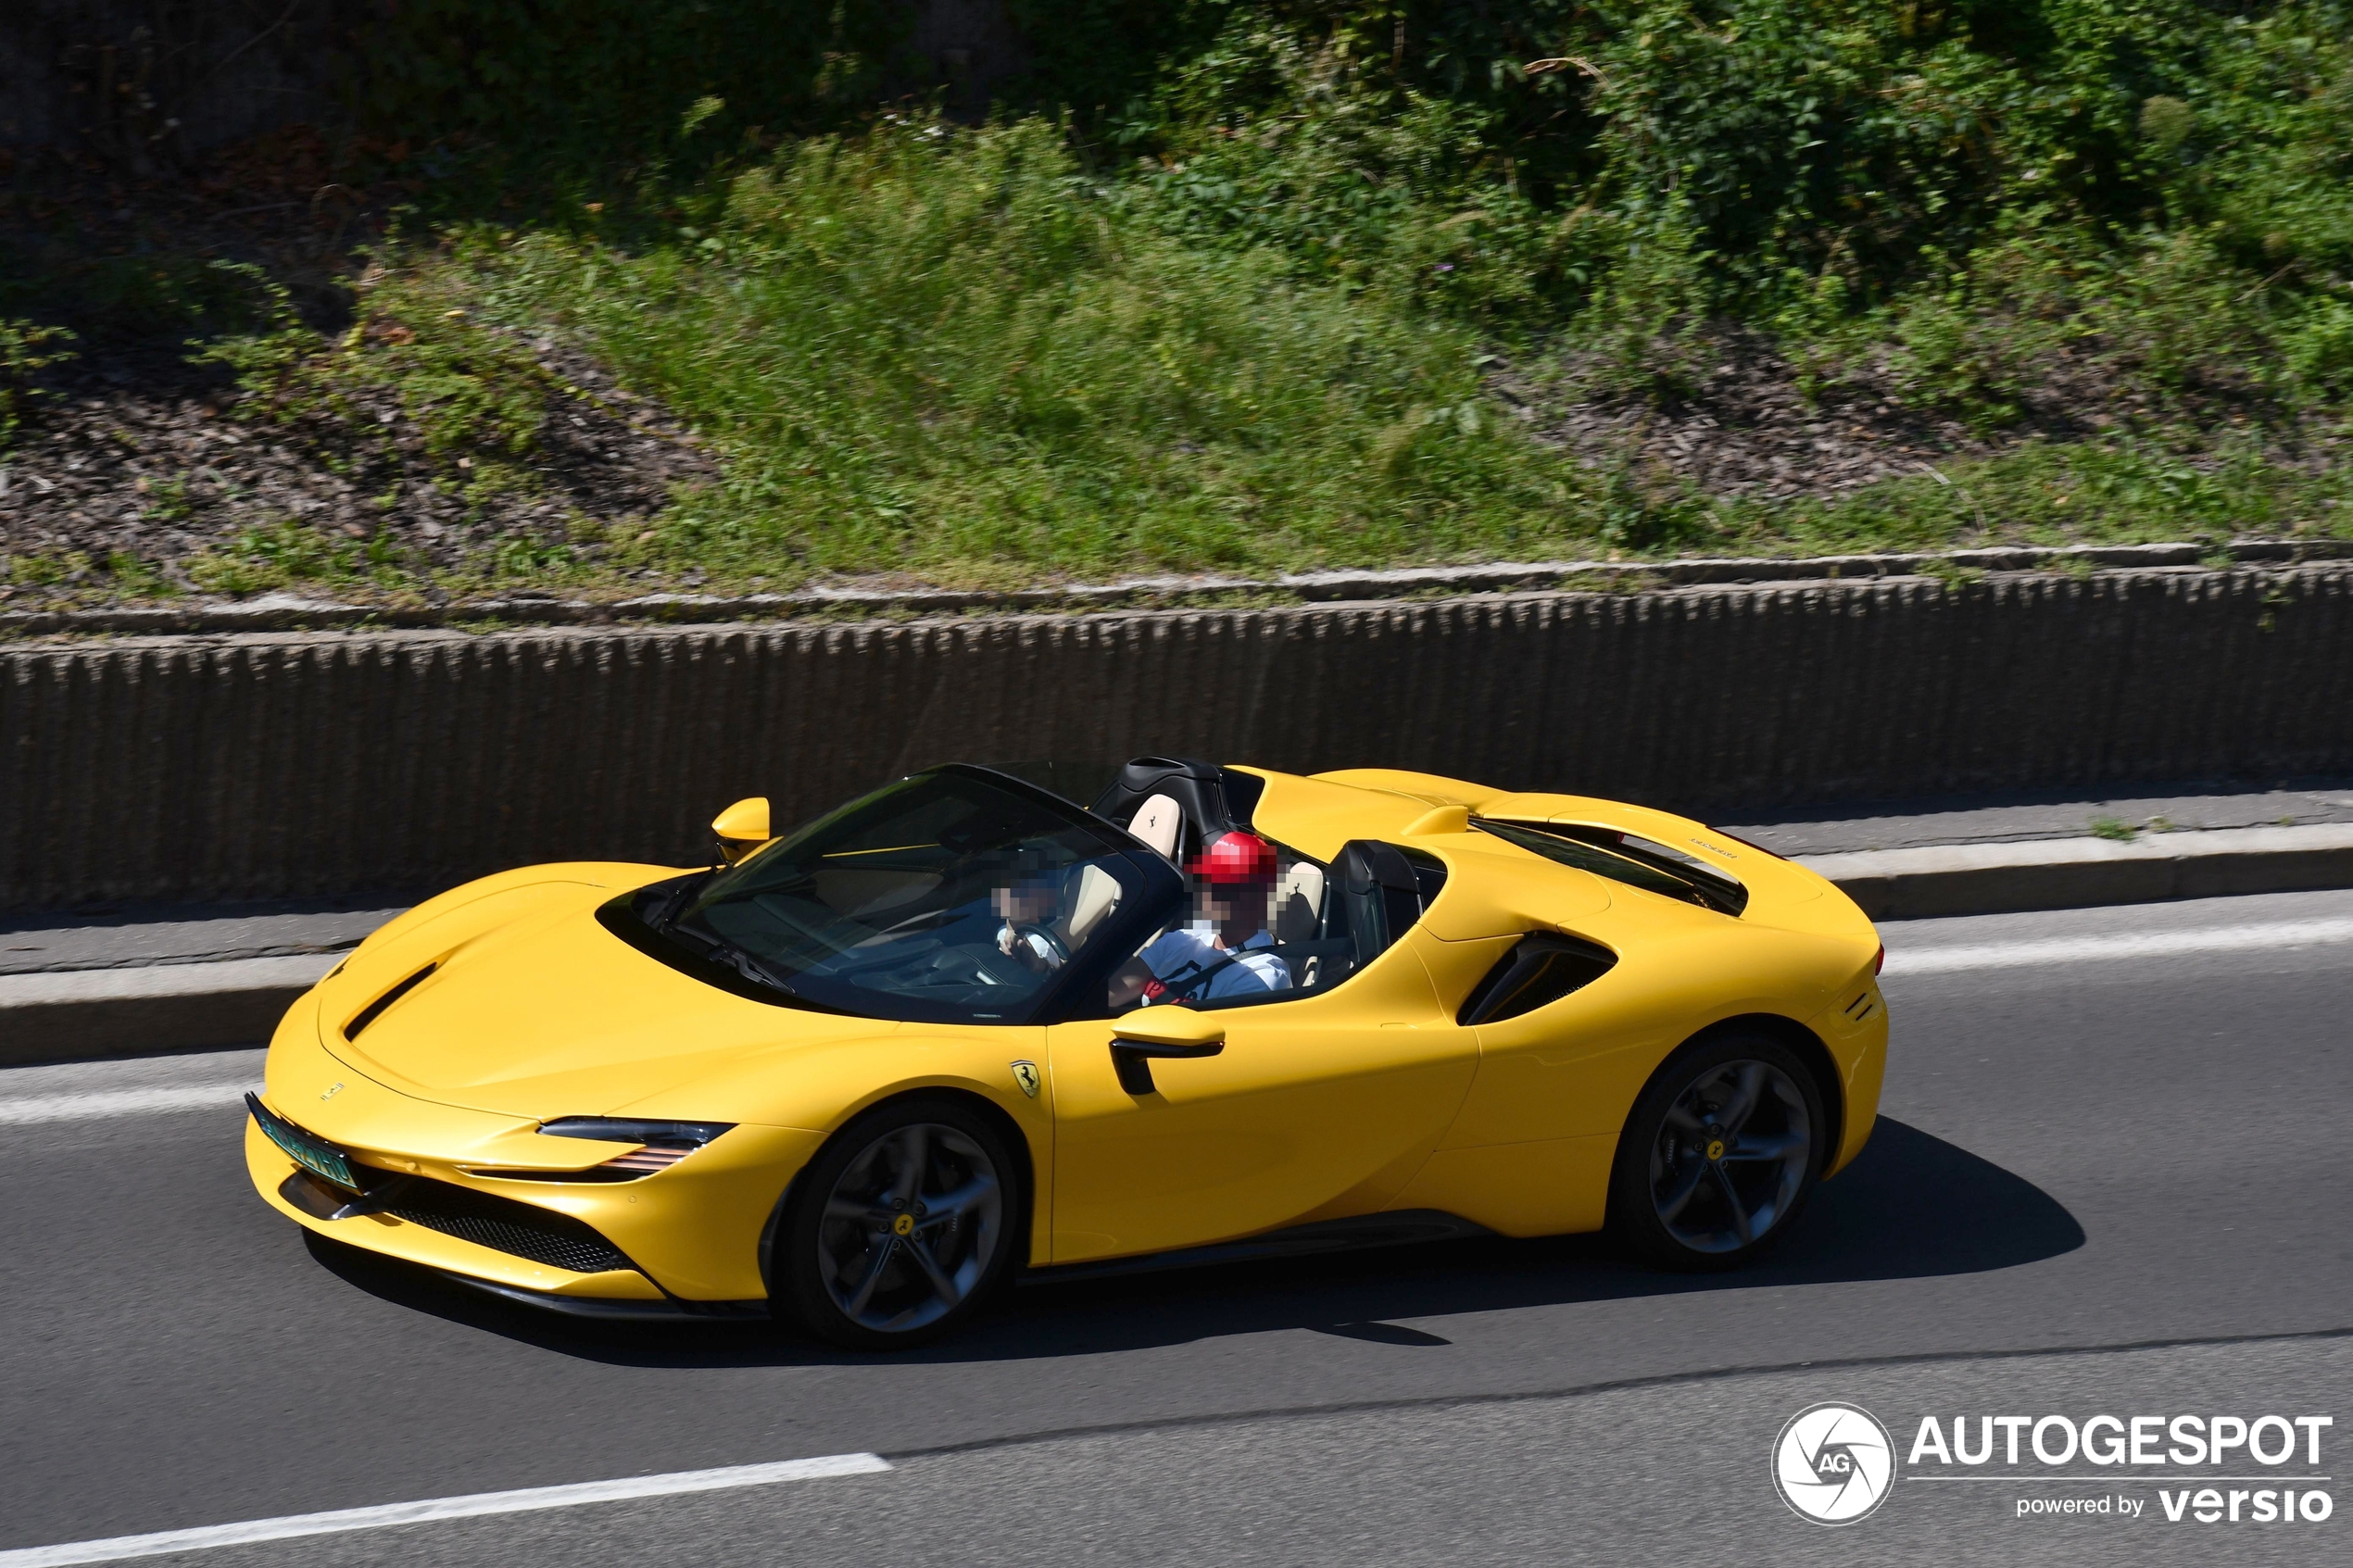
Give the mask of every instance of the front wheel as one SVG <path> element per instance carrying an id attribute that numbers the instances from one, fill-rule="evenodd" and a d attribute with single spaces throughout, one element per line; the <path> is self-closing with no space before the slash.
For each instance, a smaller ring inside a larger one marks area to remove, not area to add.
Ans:
<path id="1" fill-rule="evenodd" d="M 1827 1119 L 1815 1076 L 1788 1047 L 1767 1035 L 1742 1033 L 1717 1035 L 1686 1047 L 1661 1068 L 1639 1098 L 1619 1142 L 1610 1186 L 1610 1228 L 1634 1253 L 1660 1266 L 1684 1270 L 1724 1270 L 1748 1262 L 1784 1236 L 1819 1179 Z"/>
<path id="2" fill-rule="evenodd" d="M 778 1296 L 811 1331 L 838 1345 L 862 1349 L 900 1349 L 934 1339 L 959 1325 L 1003 1282 L 1012 1265 L 1018 1200 L 1018 1167 L 1000 1133 L 984 1117 L 954 1100 L 927 1098 L 885 1104 L 850 1123 L 824 1147 L 806 1170 L 776 1241 L 772 1274 Z"/>

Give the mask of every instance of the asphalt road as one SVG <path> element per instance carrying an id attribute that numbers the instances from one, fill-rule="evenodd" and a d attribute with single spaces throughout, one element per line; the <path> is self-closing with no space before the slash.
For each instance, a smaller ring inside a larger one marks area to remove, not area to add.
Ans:
<path id="1" fill-rule="evenodd" d="M 251 1055 L 0 1072 L 0 1568 L 11 1549 L 463 1494 L 853 1452 L 885 1455 L 888 1472 L 193 1551 L 164 1560 L 214 1567 L 325 1562 L 2344 1562 L 2353 1522 L 2171 1524 L 2152 1496 L 2191 1475 L 2326 1476 L 2310 1488 L 2341 1497 L 2353 1427 L 2353 1163 L 2344 1157 L 2353 1090 L 2353 894 L 2316 894 L 1889 926 L 1895 1047 L 1878 1134 L 1768 1266 L 1728 1278 L 1679 1279 L 1625 1266 L 1594 1241 L 1488 1242 L 1024 1290 L 969 1335 L 925 1353 L 865 1361 L 755 1328 L 589 1330 L 442 1289 L 295 1233 L 246 1189 L 228 1085 L 252 1071 Z M 1800 1521 L 1774 1495 L 1768 1455 L 1790 1416 L 1827 1399 L 1863 1403 L 1907 1450 L 1923 1416 L 2330 1415 L 2313 1463 L 2133 1471 L 2053 1466 L 1906 1467 L 1873 1517 L 1836 1532 Z M 2142 1514 L 2018 1515 L 2034 1498 L 2140 1498 Z"/>

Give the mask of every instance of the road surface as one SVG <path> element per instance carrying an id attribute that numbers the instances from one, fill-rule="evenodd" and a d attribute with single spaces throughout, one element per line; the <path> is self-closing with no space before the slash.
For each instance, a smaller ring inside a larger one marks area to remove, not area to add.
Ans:
<path id="1" fill-rule="evenodd" d="M 929 1350 L 879 1361 L 836 1353 L 758 1326 L 585 1327 L 454 1291 L 297 1233 L 253 1198 L 242 1169 L 235 1089 L 257 1074 L 258 1052 L 0 1072 L 0 1568 L 82 1557 L 22 1549 L 430 1499 L 846 1455 L 859 1472 L 610 1499 L 185 1549 L 145 1561 L 230 1568 L 349 1562 L 972 1563 L 1788 1562 L 2341 1562 L 2353 1559 L 2353 1519 L 2334 1513 L 2353 1436 L 2353 895 L 2331 892 L 1887 926 L 1894 1046 L 1879 1130 L 1768 1265 L 1726 1278 L 1677 1278 L 1628 1266 L 1596 1240 L 1491 1241 L 1024 1289 L 967 1335 Z M 1869 1408 L 1907 1453 L 1922 1419 L 1997 1416 L 2330 1416 L 2312 1461 L 2179 1468 L 1902 1464 L 1879 1512 L 1837 1531 L 1800 1520 L 1774 1490 L 1775 1436 L 1804 1407 L 1834 1399 Z M 2168 1520 L 2184 1478 L 2244 1474 L 2330 1496 L 2326 1520 Z M 2019 1514 L 2032 1498 L 2107 1499 L 2108 1512 Z"/>

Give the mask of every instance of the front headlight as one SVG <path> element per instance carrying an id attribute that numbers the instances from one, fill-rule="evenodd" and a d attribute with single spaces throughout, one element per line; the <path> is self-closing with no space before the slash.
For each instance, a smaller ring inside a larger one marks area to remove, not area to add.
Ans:
<path id="1" fill-rule="evenodd" d="M 605 1181 L 635 1179 L 664 1170 L 731 1129 L 734 1123 L 662 1122 L 603 1117 L 565 1117 L 543 1123 L 538 1130 L 542 1135 L 617 1143 L 635 1143 L 642 1147 L 580 1172 L 548 1173 L 501 1172 L 499 1175 L 529 1179 Z"/>

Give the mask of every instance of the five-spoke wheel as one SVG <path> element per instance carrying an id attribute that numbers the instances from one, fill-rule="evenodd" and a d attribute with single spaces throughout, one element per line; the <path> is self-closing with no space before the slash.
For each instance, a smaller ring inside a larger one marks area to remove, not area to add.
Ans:
<path id="1" fill-rule="evenodd" d="M 778 1235 L 774 1284 L 809 1328 L 836 1343 L 864 1348 L 899 1348 L 931 1339 L 968 1314 L 1003 1277 L 1011 1265 L 1017 1169 L 1000 1134 L 983 1116 L 952 1100 L 917 1100 L 887 1104 L 848 1126 L 821 1150 L 798 1185 L 793 1208 Z"/>
<path id="2" fill-rule="evenodd" d="M 1810 1071 L 1781 1043 L 1768 1036 L 1743 1033 L 1718 1035 L 1686 1048 L 1659 1070 L 1637 1103 L 1619 1145 L 1610 1197 L 1611 1227 L 1639 1254 L 1672 1268 L 1719 1268 L 1743 1263 L 1782 1235 L 1818 1179 L 1826 1123 L 1820 1092 Z"/>

